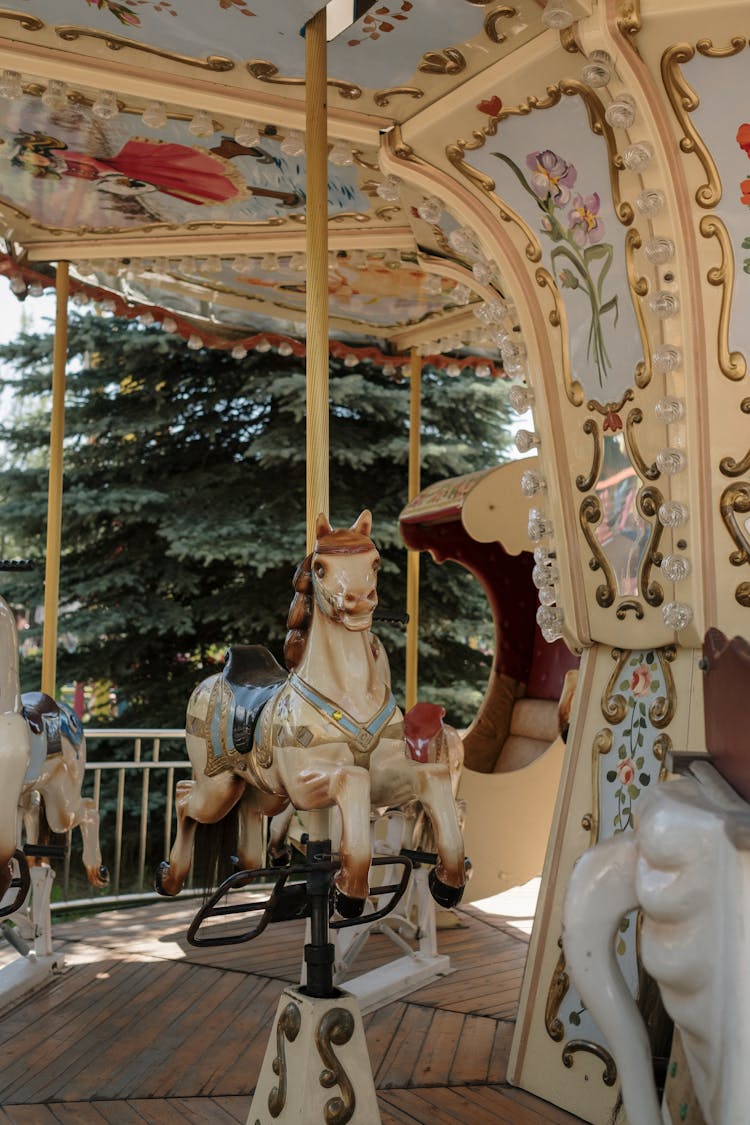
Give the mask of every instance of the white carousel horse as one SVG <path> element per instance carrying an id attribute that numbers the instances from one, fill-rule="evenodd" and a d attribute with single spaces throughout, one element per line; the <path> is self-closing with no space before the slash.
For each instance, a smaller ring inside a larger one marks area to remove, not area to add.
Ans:
<path id="1" fill-rule="evenodd" d="M 14 616 L 4 599 L 0 598 L 0 898 L 12 879 L 12 859 L 17 848 L 19 811 L 23 817 L 27 843 L 38 844 L 42 809 L 49 827 L 55 832 L 65 832 L 78 825 L 83 839 L 83 862 L 90 885 L 105 886 L 109 876 L 102 865 L 99 841 L 99 814 L 92 799 L 81 796 L 86 760 L 85 739 L 80 719 L 72 709 L 42 693 L 20 693 L 17 634 Z"/>
<path id="2" fill-rule="evenodd" d="M 368 895 L 371 808 L 397 807 L 419 799 L 431 818 L 439 861 L 431 876 L 430 892 L 441 905 L 452 906 L 460 900 L 465 880 L 463 845 L 447 765 L 414 761 L 405 749 L 403 717 L 388 686 L 387 661 L 370 629 L 377 601 L 376 584 L 381 559 L 371 540 L 371 514 L 365 510 L 351 528 L 333 530 L 324 515 L 318 518 L 314 551 L 297 567 L 285 652 L 289 675 L 259 646 L 235 650 L 223 672 L 208 678 L 194 691 L 188 706 L 186 740 L 195 778 L 177 784 L 177 835 L 168 861 L 157 871 L 157 889 L 168 895 L 178 894 L 188 873 L 197 823 L 216 824 L 239 804 L 240 828 L 239 859 L 246 870 L 262 866 L 259 826 L 261 815 L 275 816 L 290 804 L 302 811 L 336 807 L 341 815 L 340 869 L 335 877 L 339 912 L 358 915 Z"/>

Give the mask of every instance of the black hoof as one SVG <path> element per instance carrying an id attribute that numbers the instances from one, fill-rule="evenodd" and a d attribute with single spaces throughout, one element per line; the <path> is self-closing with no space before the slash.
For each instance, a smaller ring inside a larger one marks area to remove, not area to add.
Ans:
<path id="1" fill-rule="evenodd" d="M 432 896 L 436 903 L 443 908 L 449 909 L 458 905 L 462 899 L 464 887 L 454 887 L 444 883 L 438 878 L 434 869 L 430 871 L 428 879 L 429 889 Z"/>
<path id="2" fill-rule="evenodd" d="M 354 898 L 344 894 L 336 889 L 334 896 L 334 904 L 336 912 L 343 918 L 351 919 L 360 917 L 363 913 L 367 899 Z"/>
<path id="3" fill-rule="evenodd" d="M 110 876 L 108 868 L 105 865 L 101 865 L 98 870 L 98 874 L 103 883 L 108 884 L 110 880 Z"/>
<path id="4" fill-rule="evenodd" d="M 163 885 L 163 876 L 169 869 L 169 863 L 163 860 L 156 869 L 154 879 L 154 890 L 159 894 L 165 897 L 175 897 L 171 893 L 167 891 Z"/>

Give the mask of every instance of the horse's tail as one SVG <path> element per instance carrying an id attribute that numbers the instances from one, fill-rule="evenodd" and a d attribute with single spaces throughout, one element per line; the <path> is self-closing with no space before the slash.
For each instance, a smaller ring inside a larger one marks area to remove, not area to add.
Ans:
<path id="1" fill-rule="evenodd" d="M 239 811 L 237 803 L 225 817 L 213 824 L 197 824 L 193 855 L 193 873 L 195 885 L 203 889 L 205 901 L 220 883 L 236 870 L 236 859 L 239 840 Z"/>

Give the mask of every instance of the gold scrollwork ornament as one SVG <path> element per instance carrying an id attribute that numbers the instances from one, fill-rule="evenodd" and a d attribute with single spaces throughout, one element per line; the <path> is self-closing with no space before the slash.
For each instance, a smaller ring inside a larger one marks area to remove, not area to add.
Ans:
<path id="1" fill-rule="evenodd" d="M 565 1028 L 563 1023 L 559 1018 L 559 1010 L 570 986 L 569 977 L 565 970 L 566 963 L 561 940 L 557 939 L 560 951 L 547 995 L 544 1020 L 547 1033 L 554 1042 L 561 1042 L 565 1036 Z"/>
<path id="2" fill-rule="evenodd" d="M 595 594 L 596 600 L 599 606 L 606 608 L 612 605 L 615 599 L 615 585 L 613 571 L 602 549 L 594 530 L 595 525 L 602 519 L 602 508 L 598 497 L 590 495 L 583 500 L 579 509 L 579 523 L 587 543 L 592 553 L 592 557 L 589 561 L 589 568 L 594 571 L 600 570 L 604 580 L 597 588 Z"/>
<path id="3" fill-rule="evenodd" d="M 326 1090 L 338 1085 L 340 1094 L 328 1100 L 324 1108 L 324 1125 L 347 1125 L 353 1116 L 356 1108 L 356 1098 L 354 1088 L 340 1060 L 334 1051 L 333 1046 L 343 1046 L 351 1040 L 355 1029 L 354 1017 L 347 1008 L 331 1008 L 323 1015 L 315 1031 L 315 1042 L 324 1067 L 319 1076 L 320 1085 Z"/>
<path id="4" fill-rule="evenodd" d="M 299 1007 L 291 1000 L 284 1009 L 279 1018 L 276 1029 L 277 1053 L 272 1065 L 273 1070 L 279 1080 L 278 1085 L 271 1090 L 268 1099 L 269 1112 L 273 1118 L 279 1117 L 283 1110 L 286 1103 L 288 1084 L 288 1074 L 286 1062 L 285 1041 L 294 1042 L 298 1035 L 301 1027 L 301 1013 Z"/>
<path id="5" fill-rule="evenodd" d="M 729 560 L 733 566 L 739 566 L 750 562 L 750 544 L 744 525 L 737 520 L 737 514 L 746 515 L 750 512 L 750 485 L 746 482 L 738 482 L 727 487 L 722 494 L 720 501 L 720 512 L 725 526 L 737 549 L 730 553 Z"/>
<path id="6" fill-rule="evenodd" d="M 627 712 L 627 702 L 624 696 L 615 690 L 629 656 L 629 651 L 613 648 L 610 655 L 615 662 L 614 669 L 605 687 L 601 701 L 601 709 L 604 719 L 615 726 L 625 719 Z"/>
<path id="7" fill-rule="evenodd" d="M 613 1057 L 599 1044 L 586 1040 L 570 1040 L 564 1048 L 561 1057 L 564 1066 L 569 1069 L 573 1067 L 575 1054 L 579 1052 L 586 1052 L 592 1054 L 600 1060 L 604 1066 L 602 1081 L 608 1087 L 614 1086 L 617 1078 L 617 1069 Z"/>

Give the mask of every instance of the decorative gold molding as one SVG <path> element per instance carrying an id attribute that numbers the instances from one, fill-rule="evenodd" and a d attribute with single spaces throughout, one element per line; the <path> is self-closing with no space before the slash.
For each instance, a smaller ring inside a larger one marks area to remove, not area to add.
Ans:
<path id="1" fill-rule="evenodd" d="M 325 1125 L 346 1125 L 353 1117 L 356 1107 L 356 1097 L 353 1085 L 333 1047 L 346 1045 L 351 1039 L 355 1030 L 355 1021 L 351 1012 L 345 1008 L 330 1008 L 322 1017 L 315 1031 L 315 1043 L 324 1067 L 319 1076 L 320 1086 L 328 1090 L 338 1085 L 339 1095 L 327 1101 L 324 1107 L 323 1118 Z"/>
<path id="2" fill-rule="evenodd" d="M 611 606 L 615 599 L 615 585 L 613 572 L 594 532 L 594 527 L 601 519 L 602 511 L 599 499 L 593 495 L 588 495 L 582 502 L 579 509 L 579 523 L 593 556 L 589 561 L 589 568 L 594 571 L 601 570 L 604 581 L 597 587 L 595 595 L 598 605 L 604 608 Z"/>
<path id="3" fill-rule="evenodd" d="M 286 1102 L 288 1078 L 285 1050 L 285 1041 L 294 1042 L 298 1035 L 301 1027 L 301 1012 L 299 1008 L 294 1002 L 290 1001 L 283 1010 L 279 1018 L 276 1029 L 276 1057 L 273 1063 L 273 1071 L 279 1077 L 278 1085 L 272 1088 L 268 1097 L 268 1106 L 271 1116 L 275 1118 L 279 1116 L 283 1110 Z"/>
<path id="4" fill-rule="evenodd" d="M 587 403 L 587 409 L 592 412 L 596 412 L 603 416 L 610 414 L 618 414 L 622 409 L 626 402 L 632 401 L 634 397 L 634 391 L 629 387 L 623 394 L 620 400 L 608 402 L 603 404 L 595 399 L 590 399 Z"/>
<path id="5" fill-rule="evenodd" d="M 649 291 L 649 284 L 646 278 L 638 275 L 635 268 L 634 251 L 640 249 L 642 245 L 642 240 L 639 232 L 631 228 L 627 233 L 625 243 L 625 251 L 626 269 L 629 286 L 634 298 L 632 302 L 638 326 L 644 359 L 637 363 L 635 373 L 635 383 L 640 388 L 644 388 L 650 383 L 652 375 L 652 367 L 650 343 L 640 298 L 645 297 Z"/>
<path id="6" fill-rule="evenodd" d="M 655 740 L 653 746 L 652 750 L 654 757 L 658 762 L 663 763 L 666 759 L 667 754 L 672 750 L 672 741 L 669 735 L 665 733 L 660 733 Z"/>
<path id="7" fill-rule="evenodd" d="M 721 459 L 719 467 L 722 474 L 728 477 L 733 478 L 741 476 L 750 471 L 750 448 L 743 458 L 739 462 L 730 456 L 726 456 Z"/>
<path id="8" fill-rule="evenodd" d="M 628 226 L 633 222 L 635 215 L 632 205 L 622 200 L 619 179 L 621 163 L 617 158 L 617 143 L 613 128 L 606 122 L 604 106 L 600 99 L 593 89 L 577 79 L 565 79 L 560 84 L 560 91 L 567 96 L 580 96 L 587 111 L 591 131 L 596 135 L 604 137 L 607 149 L 611 191 L 615 212 L 623 225 Z"/>
<path id="9" fill-rule="evenodd" d="M 442 75 L 457 75 L 466 69 L 466 60 L 461 51 L 453 47 L 448 47 L 441 51 L 429 51 L 424 54 L 416 69 L 421 72 Z"/>
<path id="10" fill-rule="evenodd" d="M 402 160 L 416 163 L 420 163 L 410 145 L 404 140 L 400 124 L 395 124 L 392 129 L 388 138 L 391 150 L 396 157 Z"/>
<path id="11" fill-rule="evenodd" d="M 501 20 L 514 18 L 517 14 L 517 9 L 508 5 L 503 5 L 486 14 L 484 20 L 484 31 L 490 41 L 496 44 L 501 44 L 507 40 L 507 36 L 501 32 L 498 25 Z"/>
<path id="12" fill-rule="evenodd" d="M 32 31 L 39 31 L 44 29 L 45 25 L 43 21 L 37 17 L 26 14 L 5 9 L 0 9 L 0 19 L 12 20 L 20 23 L 23 30 Z"/>
<path id="13" fill-rule="evenodd" d="M 582 386 L 578 380 L 573 379 L 570 364 L 568 324 L 566 309 L 558 288 L 551 274 L 543 266 L 536 269 L 535 278 L 539 286 L 548 288 L 554 301 L 555 307 L 548 315 L 549 323 L 560 330 L 561 350 L 561 362 L 564 388 L 567 398 L 573 406 L 580 406 L 585 398 Z M 529 255 L 529 244 L 527 244 L 527 258 Z"/>
<path id="14" fill-rule="evenodd" d="M 644 616 L 644 611 L 640 602 L 634 599 L 621 601 L 618 605 L 616 611 L 616 615 L 619 620 L 624 620 L 628 612 L 633 612 L 637 620 L 642 620 Z"/>
<path id="15" fill-rule="evenodd" d="M 695 193 L 696 203 L 705 210 L 717 207 L 722 195 L 721 182 L 716 165 L 707 147 L 702 141 L 689 116 L 699 105 L 699 98 L 680 70 L 681 65 L 688 62 L 694 57 L 695 48 L 686 42 L 669 47 L 663 54 L 661 60 L 661 75 L 666 92 L 683 133 L 679 143 L 680 150 L 686 154 L 695 154 L 703 167 L 707 182 L 699 186 Z M 746 41 L 742 39 L 743 47 Z"/>
<path id="16" fill-rule="evenodd" d="M 565 1036 L 565 1028 L 563 1023 L 559 1018 L 559 1010 L 570 986 L 569 977 L 565 970 L 565 955 L 561 948 L 549 988 L 546 1001 L 544 1020 L 547 1033 L 554 1042 L 561 1042 Z M 561 947 L 561 942 L 559 938 L 557 944 Z"/>
<path id="17" fill-rule="evenodd" d="M 656 607 L 662 604 L 664 596 L 662 588 L 658 582 L 651 580 L 651 568 L 660 564 L 662 557 L 658 550 L 663 528 L 657 517 L 659 507 L 664 500 L 661 493 L 655 486 L 651 485 L 641 489 L 638 493 L 636 501 L 639 513 L 650 521 L 651 535 L 644 554 L 639 573 L 639 592 L 649 606 Z"/>
<path id="18" fill-rule="evenodd" d="M 115 52 L 127 48 L 156 56 L 174 62 L 214 72 L 229 72 L 235 68 L 234 61 L 224 56 L 210 55 L 203 59 L 168 51 L 120 36 L 87 28 L 68 26 L 56 26 L 55 31 L 57 36 L 67 43 L 86 38 L 104 42 L 107 48 Z"/>
<path id="19" fill-rule="evenodd" d="M 570 53 L 578 53 L 581 51 L 576 36 L 576 26 L 571 26 L 560 31 L 560 43 L 564 50 Z"/>
<path id="20" fill-rule="evenodd" d="M 386 222 L 392 222 L 395 215 L 402 213 L 402 208 L 396 204 L 388 204 L 375 209 L 375 217 Z"/>
<path id="21" fill-rule="evenodd" d="M 252 77 L 261 82 L 299 87 L 306 85 L 306 77 L 280 77 L 278 67 L 270 61 L 264 60 L 252 60 L 246 63 L 246 69 Z M 355 84 L 332 78 L 327 78 L 327 86 L 337 90 L 340 96 L 348 100 L 355 100 L 361 97 L 363 89 Z"/>
<path id="22" fill-rule="evenodd" d="M 598 731 L 593 740 L 591 759 L 592 773 L 591 777 L 592 789 L 592 812 L 584 815 L 581 821 L 581 826 L 584 830 L 589 832 L 589 846 L 593 846 L 598 841 L 599 835 L 600 789 L 599 782 L 599 758 L 609 753 L 613 744 L 613 732 L 608 726 Z"/>
<path id="23" fill-rule="evenodd" d="M 750 397 L 745 397 L 742 401 L 740 405 L 740 410 L 746 414 L 750 414 Z"/>
<path id="24" fill-rule="evenodd" d="M 641 31 L 640 0 L 618 0 L 616 24 L 618 30 L 625 40 L 637 51 L 634 40 L 636 35 Z"/>
<path id="25" fill-rule="evenodd" d="M 594 449 L 591 468 L 586 476 L 579 474 L 575 481 L 577 489 L 582 492 L 589 492 L 594 486 L 599 478 L 602 463 L 603 447 L 600 437 L 598 424 L 593 418 L 588 418 L 583 424 L 583 432 L 592 436 Z"/>
<path id="26" fill-rule="evenodd" d="M 355 164 L 374 172 L 381 172 L 377 162 L 373 163 L 366 161 L 363 156 L 361 150 L 355 149 L 352 154 Z"/>
<path id="27" fill-rule="evenodd" d="M 648 466 L 638 448 L 635 436 L 634 427 L 643 421 L 643 411 L 637 407 L 629 411 L 625 422 L 624 435 L 630 459 L 640 476 L 644 479 L 651 481 L 658 479 L 661 474 L 655 462 Z"/>
<path id="28" fill-rule="evenodd" d="M 602 1076 L 603 1083 L 609 1087 L 614 1086 L 617 1079 L 617 1069 L 613 1057 L 600 1045 L 588 1040 L 570 1040 L 563 1049 L 561 1057 L 565 1067 L 569 1069 L 573 1067 L 575 1054 L 579 1052 L 585 1052 L 595 1055 L 604 1065 L 604 1072 Z"/>
<path id="29" fill-rule="evenodd" d="M 424 97 L 424 91 L 416 87 L 401 86 L 378 91 L 374 93 L 373 98 L 374 103 L 380 107 L 387 107 L 393 97 L 400 96 L 407 96 L 413 99 L 418 100 Z"/>
<path id="30" fill-rule="evenodd" d="M 739 566 L 750 562 L 750 542 L 744 528 L 744 524 L 740 525 L 736 517 L 737 513 L 745 515 L 750 511 L 750 485 L 746 482 L 738 482 L 727 487 L 722 494 L 720 500 L 720 513 L 725 526 L 737 548 L 729 556 L 730 563 L 734 566 Z"/>
<path id="31" fill-rule="evenodd" d="M 625 719 L 627 712 L 627 702 L 624 696 L 615 690 L 623 670 L 630 654 L 628 650 L 622 650 L 614 647 L 611 651 L 611 656 L 615 663 L 615 667 L 609 679 L 602 695 L 600 707 L 604 718 L 613 725 L 617 725 Z"/>
<path id="32" fill-rule="evenodd" d="M 675 687 L 670 665 L 676 657 L 676 648 L 673 644 L 655 650 L 662 674 L 665 694 L 656 698 L 649 708 L 649 718 L 652 724 L 656 729 L 661 730 L 669 725 L 674 717 L 677 701 Z"/>
<path id="33" fill-rule="evenodd" d="M 707 38 L 699 40 L 696 44 L 696 48 L 701 55 L 710 58 L 724 58 L 731 57 L 737 54 L 746 47 L 747 41 L 743 36 L 735 36 L 731 38 L 729 46 L 725 47 L 718 47 L 714 46 L 713 41 Z"/>
<path id="34" fill-rule="evenodd" d="M 750 582 L 743 582 L 738 585 L 735 591 L 735 598 L 739 604 L 746 608 L 750 608 Z"/>
<path id="35" fill-rule="evenodd" d="M 702 216 L 699 226 L 701 235 L 707 239 L 713 237 L 717 239 L 721 252 L 721 262 L 719 266 L 710 268 L 707 272 L 706 277 L 709 284 L 722 289 L 720 314 L 717 335 L 717 349 L 719 365 L 724 375 L 731 380 L 739 381 L 747 374 L 747 363 L 742 353 L 729 351 L 729 325 L 734 282 L 734 258 L 730 238 L 724 223 L 716 216 Z"/>

